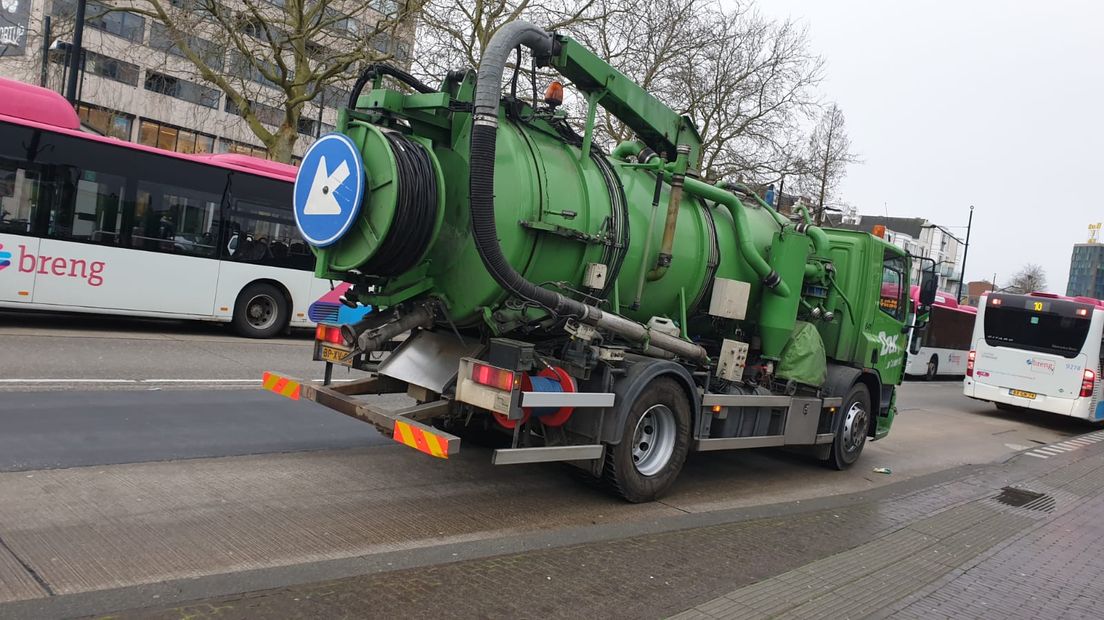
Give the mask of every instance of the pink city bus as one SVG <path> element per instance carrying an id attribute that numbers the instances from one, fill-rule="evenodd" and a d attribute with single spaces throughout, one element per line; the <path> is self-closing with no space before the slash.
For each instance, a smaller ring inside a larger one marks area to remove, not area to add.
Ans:
<path id="1" fill-rule="evenodd" d="M 953 294 L 939 292 L 929 314 L 929 319 L 923 328 L 910 332 L 909 357 L 905 369 L 906 375 L 923 377 L 928 380 L 933 380 L 939 376 L 964 376 L 977 311 L 975 307 L 958 304 Z M 912 286 L 911 294 L 914 308 L 918 306 L 919 286 Z"/>
<path id="2" fill-rule="evenodd" d="M 289 326 L 311 327 L 308 305 L 330 291 L 330 282 L 313 278 L 314 257 L 298 232 L 290 204 L 296 167 L 241 155 L 186 155 L 82 132 L 75 109 L 54 91 L 0 78 L 0 308 L 68 311 L 229 322 L 242 335 L 261 338 L 276 335 Z"/>

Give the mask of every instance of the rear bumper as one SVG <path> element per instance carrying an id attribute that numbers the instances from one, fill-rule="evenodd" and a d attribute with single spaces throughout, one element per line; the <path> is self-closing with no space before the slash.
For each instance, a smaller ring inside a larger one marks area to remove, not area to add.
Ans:
<path id="1" fill-rule="evenodd" d="M 445 415 L 453 403 L 449 400 L 443 399 L 400 410 L 382 409 L 356 397 L 363 395 L 374 395 L 390 393 L 406 393 L 407 384 L 381 376 L 376 376 L 346 384 L 325 386 L 270 372 L 265 372 L 262 384 L 265 389 L 294 400 L 307 399 L 349 416 L 371 423 L 398 442 L 435 457 L 446 459 L 458 453 L 460 448 L 460 438 L 427 425 L 422 422 Z"/>
<path id="2" fill-rule="evenodd" d="M 1035 399 L 1013 396 L 1007 388 L 981 383 L 972 378 L 968 377 L 964 380 L 963 392 L 965 396 L 980 400 L 1011 405 L 1024 408 L 1091 420 L 1094 412 L 1089 409 L 1089 399 L 1073 399 L 1061 398 L 1039 394 Z"/>

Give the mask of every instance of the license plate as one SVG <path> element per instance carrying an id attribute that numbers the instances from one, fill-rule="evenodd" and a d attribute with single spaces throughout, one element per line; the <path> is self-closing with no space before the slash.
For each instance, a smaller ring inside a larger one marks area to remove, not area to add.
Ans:
<path id="1" fill-rule="evenodd" d="M 1038 396 L 1036 393 L 1025 391 L 1012 389 L 1008 391 L 1011 395 L 1029 399 L 1034 399 Z"/>
<path id="2" fill-rule="evenodd" d="M 350 352 L 322 345 L 321 346 L 320 356 L 323 361 L 345 365 L 351 365 L 352 361 L 352 356 Z"/>

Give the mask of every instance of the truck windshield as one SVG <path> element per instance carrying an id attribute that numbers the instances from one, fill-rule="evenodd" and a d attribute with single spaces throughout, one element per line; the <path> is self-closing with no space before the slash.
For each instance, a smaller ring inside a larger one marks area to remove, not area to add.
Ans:
<path id="1" fill-rule="evenodd" d="M 1004 346 L 1058 355 L 1068 358 L 1076 357 L 1080 352 L 1089 332 L 1090 321 L 1088 317 L 1067 316 L 1050 312 L 1037 312 L 1024 308 L 991 305 L 985 309 L 984 326 L 986 344 L 993 346 Z"/>

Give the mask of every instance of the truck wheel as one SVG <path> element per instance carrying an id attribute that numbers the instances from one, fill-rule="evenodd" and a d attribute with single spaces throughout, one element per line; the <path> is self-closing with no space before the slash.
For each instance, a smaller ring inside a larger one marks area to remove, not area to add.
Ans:
<path id="1" fill-rule="evenodd" d="M 235 330 L 241 336 L 252 338 L 269 338 L 278 334 L 287 325 L 289 312 L 287 300 L 281 292 L 271 284 L 256 282 L 245 287 L 239 295 L 235 304 L 232 323 Z"/>
<path id="2" fill-rule="evenodd" d="M 606 484 L 616 493 L 628 501 L 635 503 L 653 501 L 667 491 L 679 474 L 687 456 L 690 438 L 691 408 L 684 391 L 674 379 L 661 377 L 650 382 L 633 403 L 623 429 L 620 443 L 615 446 L 608 446 L 603 474 Z"/>
<path id="3" fill-rule="evenodd" d="M 836 432 L 826 464 L 837 471 L 847 469 L 857 461 L 865 445 L 871 417 L 871 400 L 868 388 L 863 383 L 856 383 L 849 392 L 840 411 L 844 416 Z"/>
<path id="4" fill-rule="evenodd" d="M 925 375 L 925 379 L 928 381 L 934 381 L 938 374 L 938 357 L 934 355 L 929 361 L 927 367 Z"/>

